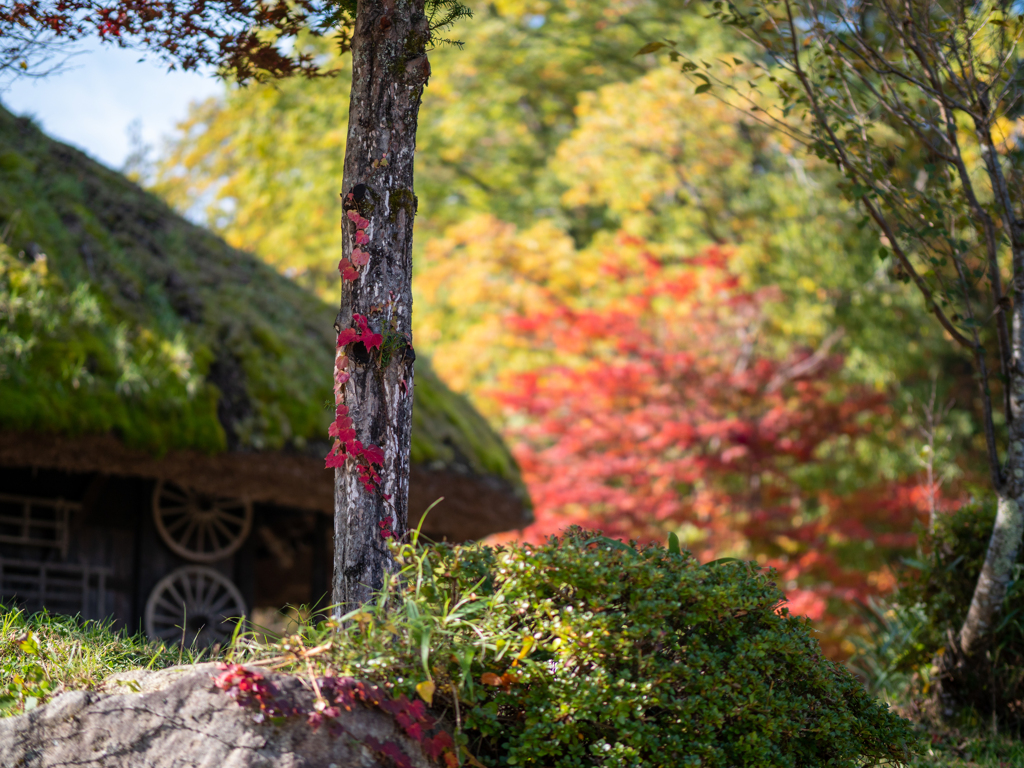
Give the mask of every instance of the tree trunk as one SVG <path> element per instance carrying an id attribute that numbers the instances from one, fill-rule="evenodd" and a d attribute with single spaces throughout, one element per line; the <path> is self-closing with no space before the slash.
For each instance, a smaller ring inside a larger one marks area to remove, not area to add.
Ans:
<path id="1" fill-rule="evenodd" d="M 984 563 L 975 588 L 967 616 L 959 634 L 959 645 L 965 655 L 971 656 L 989 639 L 989 635 L 1004 600 L 1024 530 L 1020 501 L 1005 494 L 999 494 L 996 520 Z"/>
<path id="2" fill-rule="evenodd" d="M 335 442 L 326 464 L 336 467 L 333 599 L 336 616 L 368 602 L 394 564 L 387 542 L 406 535 L 413 375 L 411 316 L 412 237 L 417 201 L 413 193 L 415 139 L 421 94 L 430 72 L 425 50 L 430 35 L 423 0 L 359 0 L 352 48 L 353 76 L 342 197 L 342 297 L 335 327 L 339 334 L 335 375 L 336 419 L 330 430 Z"/>
<path id="3" fill-rule="evenodd" d="M 974 592 L 968 614 L 958 636 L 959 647 L 968 658 L 986 643 L 1003 603 L 1024 532 L 1024 222 L 1017 218 L 1010 190 L 1006 181 L 992 137 L 990 123 L 982 121 L 976 124 L 977 134 L 1003 227 L 1009 237 L 1012 256 L 1012 305 L 1010 343 L 1010 359 L 1008 367 L 1009 411 L 1006 415 L 1008 426 L 1008 447 L 1006 459 L 996 490 L 998 497 L 997 516 L 981 573 Z M 988 103 L 982 103 L 983 113 L 989 115 Z M 1006 323 L 1001 312 L 997 322 Z"/>

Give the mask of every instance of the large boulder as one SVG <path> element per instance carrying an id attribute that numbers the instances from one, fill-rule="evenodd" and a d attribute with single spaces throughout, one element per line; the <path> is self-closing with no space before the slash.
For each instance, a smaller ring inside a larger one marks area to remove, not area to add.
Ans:
<path id="1" fill-rule="evenodd" d="M 304 717 L 291 717 L 273 725 L 214 685 L 218 666 L 209 664 L 119 674 L 105 682 L 97 691 L 70 691 L 26 715 L 0 721 L 0 766 L 7 768 L 46 768 L 71 765 L 110 768 L 304 768 L 391 768 L 396 765 L 431 768 L 418 742 L 407 737 L 391 715 L 359 703 L 340 715 L 331 727 L 312 728 Z M 311 712 L 314 694 L 300 678 L 263 671 L 264 681 L 276 687 L 278 697 Z"/>

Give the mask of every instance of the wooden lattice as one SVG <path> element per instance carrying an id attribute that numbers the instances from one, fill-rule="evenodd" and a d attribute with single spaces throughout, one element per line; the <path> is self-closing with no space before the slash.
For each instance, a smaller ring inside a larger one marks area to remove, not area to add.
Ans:
<path id="1" fill-rule="evenodd" d="M 108 568 L 80 564 L 54 563 L 0 557 L 0 601 L 8 605 L 16 604 L 30 613 L 45 608 L 54 614 L 79 614 L 84 618 L 104 619 L 107 615 L 106 594 L 106 582 L 112 571 Z"/>
<path id="2" fill-rule="evenodd" d="M 0 543 L 59 550 L 61 559 L 66 558 L 68 549 L 69 518 L 71 513 L 80 509 L 82 505 L 61 499 L 49 499 L 0 493 Z"/>

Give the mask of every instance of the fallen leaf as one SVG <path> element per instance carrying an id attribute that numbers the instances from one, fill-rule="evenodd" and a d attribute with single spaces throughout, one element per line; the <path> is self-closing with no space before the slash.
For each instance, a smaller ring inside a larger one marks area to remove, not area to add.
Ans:
<path id="1" fill-rule="evenodd" d="M 432 699 L 436 687 L 433 681 L 427 680 L 416 685 L 416 690 L 419 695 L 428 706 L 432 706 Z"/>

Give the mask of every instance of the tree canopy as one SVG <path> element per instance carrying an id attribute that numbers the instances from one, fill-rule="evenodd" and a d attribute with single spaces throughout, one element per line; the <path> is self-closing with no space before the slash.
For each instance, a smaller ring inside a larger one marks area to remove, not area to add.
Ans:
<path id="1" fill-rule="evenodd" d="M 597 521 L 620 534 L 656 538 L 659 532 L 687 532 L 694 547 L 773 558 L 807 594 L 806 610 L 841 609 L 842 600 L 892 588 L 895 579 L 882 562 L 912 545 L 913 520 L 926 518 L 930 498 L 941 508 L 978 478 L 984 451 L 969 408 L 977 397 L 967 366 L 928 319 L 925 304 L 877 254 L 879 243 L 855 204 L 835 191 L 842 176 L 796 143 L 767 129 L 754 113 L 729 109 L 655 53 L 632 55 L 645 41 L 669 34 L 696 59 L 727 62 L 738 81 L 753 72 L 751 43 L 676 2 L 516 3 L 474 3 L 475 17 L 459 30 L 467 47 L 433 52 L 431 83 L 424 93 L 417 147 L 418 216 L 414 290 L 417 343 L 430 351 L 447 383 L 468 394 L 518 445 L 543 522 L 528 535 L 540 536 L 570 521 Z M 160 161 L 153 187 L 237 244 L 252 248 L 269 263 L 326 296 L 332 296 L 337 204 L 332 169 L 339 171 L 348 113 L 324 82 L 313 80 L 237 89 L 194 108 Z M 723 397 L 703 412 L 707 433 L 670 458 L 632 437 L 612 446 L 569 437 L 598 415 L 621 426 L 639 420 L 655 430 L 664 407 L 682 414 L 688 397 Z M 755 426 L 770 413 L 831 425 L 836 435 L 818 434 L 798 456 L 780 448 L 772 466 L 721 458 L 732 446 L 709 425 L 734 419 Z M 750 308 L 732 323 L 704 325 L 706 339 L 684 331 L 697 316 L 664 314 L 675 298 L 651 294 L 652 282 L 670 285 L 686 276 L 727 282 Z M 653 376 L 632 400 L 601 373 L 626 365 L 629 322 L 659 361 L 706 354 L 709 368 L 688 378 Z M 686 480 L 658 487 L 651 474 L 633 486 L 601 465 L 626 451 L 675 466 L 716 466 L 705 497 Z M 924 439 L 918 433 L 938 369 L 953 373 L 937 397 L 955 399 L 958 407 Z M 777 483 L 780 503 L 761 527 L 741 520 L 756 504 L 749 488 Z M 574 505 L 551 489 L 590 469 L 598 494 Z M 766 389 L 774 375 L 806 360 L 822 361 L 795 390 Z M 660 519 L 644 505 L 657 497 L 676 511 Z M 722 393 L 691 389 L 702 376 L 721 383 Z M 781 109 L 782 98 L 761 94 L 764 109 Z M 827 553 L 813 564 L 801 558 L 820 548 Z M 932 467 L 934 484 L 925 489 L 923 465 Z M 883 532 L 888 545 L 871 550 Z"/>

